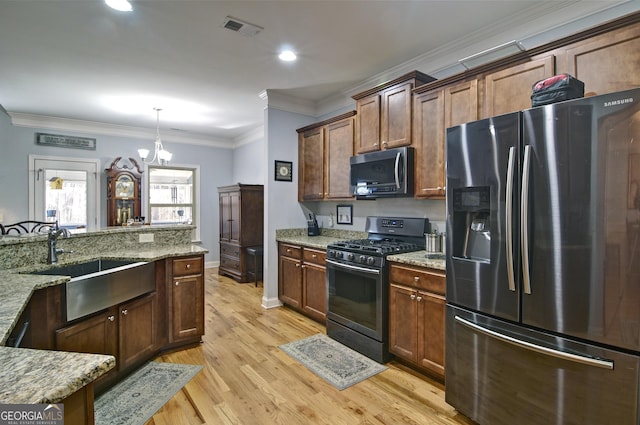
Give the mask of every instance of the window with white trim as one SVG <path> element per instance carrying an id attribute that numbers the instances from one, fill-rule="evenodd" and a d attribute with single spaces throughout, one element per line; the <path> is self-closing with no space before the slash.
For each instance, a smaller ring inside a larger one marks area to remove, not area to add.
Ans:
<path id="1" fill-rule="evenodd" d="M 188 224 L 198 225 L 198 192 L 197 188 L 198 176 L 198 167 L 190 167 L 154 166 L 148 165 L 147 170 L 147 214 L 146 221 L 153 225 Z M 198 232 L 194 232 L 194 239 L 197 239 Z"/>

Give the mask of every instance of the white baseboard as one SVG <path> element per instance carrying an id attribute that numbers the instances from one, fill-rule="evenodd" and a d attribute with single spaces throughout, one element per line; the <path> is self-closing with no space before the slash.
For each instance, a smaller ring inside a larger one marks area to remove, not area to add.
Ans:
<path id="1" fill-rule="evenodd" d="M 208 261 L 206 262 L 205 263 L 205 268 L 214 268 L 219 267 L 220 263 L 220 261 Z"/>
<path id="2" fill-rule="evenodd" d="M 278 298 L 269 298 L 263 297 L 262 300 L 262 304 L 261 304 L 263 308 L 268 309 L 279 307 L 283 305 Z"/>

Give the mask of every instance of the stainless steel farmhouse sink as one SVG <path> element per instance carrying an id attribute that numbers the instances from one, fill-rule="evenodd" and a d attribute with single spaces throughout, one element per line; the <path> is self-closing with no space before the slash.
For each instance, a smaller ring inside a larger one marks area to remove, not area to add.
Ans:
<path id="1" fill-rule="evenodd" d="M 65 287 L 66 320 L 71 321 L 91 314 L 153 291 L 155 287 L 155 266 L 153 262 L 139 262 L 123 260 L 104 260 L 100 259 L 84 263 L 52 267 L 45 270 L 35 272 L 31 274 L 71 276 Z"/>

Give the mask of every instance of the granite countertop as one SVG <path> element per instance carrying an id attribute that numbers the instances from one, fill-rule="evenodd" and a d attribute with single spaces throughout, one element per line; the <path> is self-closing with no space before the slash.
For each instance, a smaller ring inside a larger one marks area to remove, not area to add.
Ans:
<path id="1" fill-rule="evenodd" d="M 89 354 L 4 347 L 0 347 L 0 362 L 2 369 L 0 376 L 0 403 L 13 404 L 58 403 L 101 376 L 113 368 L 116 364 L 115 357 L 108 355 Z"/>
<path id="2" fill-rule="evenodd" d="M 352 239 L 367 238 L 367 232 L 359 232 L 325 229 L 321 229 L 321 235 L 317 236 L 308 236 L 305 229 L 282 229 L 276 231 L 276 240 L 279 242 L 291 243 L 297 245 L 305 246 L 318 249 L 326 249 L 327 245 L 338 241 Z M 387 260 L 412 265 L 440 270 L 446 270 L 445 260 L 440 258 L 428 258 L 425 250 L 401 254 L 396 254 L 387 256 Z"/>
<path id="3" fill-rule="evenodd" d="M 29 301 L 33 292 L 46 287 L 63 284 L 70 280 L 68 276 L 37 275 L 28 273 L 46 269 L 52 265 L 40 264 L 19 268 L 0 271 L 0 362 L 1 366 L 0 381 L 0 403 L 55 403 L 65 398 L 110 370 L 115 366 L 115 358 L 111 356 L 62 352 L 5 347 L 4 345 Z M 128 259 L 144 261 L 154 261 L 166 258 L 195 254 L 204 254 L 209 251 L 194 244 L 168 247 L 151 248 L 142 251 L 130 249 L 115 251 L 107 255 L 102 254 L 90 255 L 64 255 L 56 266 L 76 264 L 97 259 Z"/>
<path id="4" fill-rule="evenodd" d="M 320 229 L 321 234 L 317 236 L 307 236 L 307 229 L 278 229 L 276 232 L 276 241 L 305 246 L 318 249 L 326 249 L 329 244 L 339 241 L 354 239 L 367 238 L 367 233 L 365 232 L 333 229 Z"/>
<path id="5" fill-rule="evenodd" d="M 387 256 L 387 260 L 390 261 L 411 265 L 430 268 L 445 271 L 446 269 L 446 263 L 444 259 L 434 258 L 428 258 L 426 251 L 422 250 L 403 254 L 396 254 Z"/>

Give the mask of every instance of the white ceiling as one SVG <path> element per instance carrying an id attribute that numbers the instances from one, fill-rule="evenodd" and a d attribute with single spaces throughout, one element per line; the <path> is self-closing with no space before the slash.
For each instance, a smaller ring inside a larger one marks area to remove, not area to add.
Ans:
<path id="1" fill-rule="evenodd" d="M 573 21 L 582 26 L 593 13 L 600 19 L 638 9 L 638 1 L 543 1 L 521 0 L 483 1 L 434 1 L 300 0 L 296 1 L 140 0 L 132 0 L 134 11 L 128 14 L 111 10 L 100 0 L 0 0 L 0 103 L 16 122 L 66 122 L 70 128 L 82 120 L 97 126 L 153 132 L 155 127 L 155 106 L 163 109 L 160 115 L 162 138 L 181 135 L 214 143 L 234 143 L 262 126 L 264 103 L 260 92 L 277 93 L 311 107 L 320 115 L 331 105 L 346 106 L 343 99 L 414 68 L 440 78 L 456 68 L 447 68 L 461 58 L 514 39 L 536 41 L 540 34 Z M 261 26 L 264 30 L 250 38 L 221 27 L 226 15 Z M 281 63 L 276 55 L 285 44 L 296 50 L 300 59 L 294 63 Z"/>

